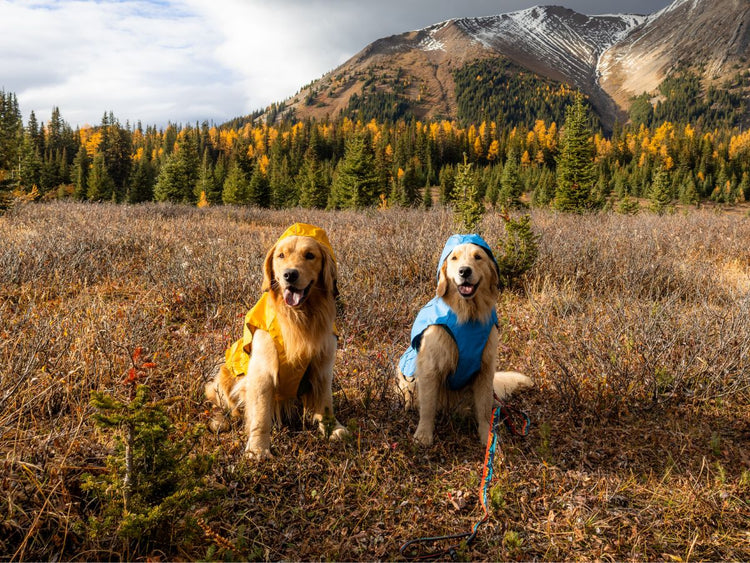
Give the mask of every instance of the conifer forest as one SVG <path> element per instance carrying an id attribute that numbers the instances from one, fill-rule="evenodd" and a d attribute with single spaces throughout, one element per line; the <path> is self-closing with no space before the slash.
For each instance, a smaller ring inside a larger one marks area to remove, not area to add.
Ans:
<path id="1" fill-rule="evenodd" d="M 659 210 L 676 203 L 691 205 L 707 201 L 730 205 L 750 199 L 750 132 L 742 128 L 746 115 L 745 101 L 726 90 L 712 87 L 701 97 L 697 78 L 686 71 L 673 73 L 662 85 L 662 98 L 655 105 L 644 95 L 633 100 L 629 122 L 605 132 L 585 98 L 565 86 L 527 76 L 509 78 L 497 63 L 477 62 L 456 72 L 459 118 L 420 121 L 407 111 L 390 111 L 401 106 L 397 99 L 366 89 L 350 102 L 348 111 L 324 120 L 298 120 L 276 105 L 264 115 L 256 114 L 224 124 L 170 124 L 164 128 L 121 122 L 111 113 L 104 113 L 100 124 L 72 129 L 56 107 L 47 123 L 38 123 L 33 111 L 25 124 L 13 92 L 0 92 L 0 189 L 30 198 L 125 202 L 164 201 L 194 204 L 233 204 L 282 209 L 296 207 L 339 209 L 375 206 L 427 206 L 454 202 L 457 166 L 470 163 L 482 199 L 487 205 L 508 208 L 520 205 L 582 210 L 604 208 L 630 212 L 633 201 L 643 197 Z M 748 81 L 747 73 L 735 77 L 736 86 Z M 570 185 L 578 191 L 571 200 Z"/>

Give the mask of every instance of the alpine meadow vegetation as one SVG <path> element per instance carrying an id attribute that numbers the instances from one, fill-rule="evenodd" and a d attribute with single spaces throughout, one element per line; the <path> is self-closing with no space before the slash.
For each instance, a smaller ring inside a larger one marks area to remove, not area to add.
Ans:
<path id="1" fill-rule="evenodd" d="M 481 515 L 477 494 L 484 452 L 475 439 L 471 416 L 442 416 L 438 421 L 445 438 L 426 450 L 411 441 L 418 414 L 404 411 L 394 385 L 394 364 L 405 348 L 414 314 L 435 291 L 434 269 L 442 243 L 455 229 L 455 212 L 440 206 L 427 210 L 383 206 L 377 210 L 264 209 L 250 206 L 52 202 L 18 202 L 0 217 L 0 405 L 2 476 L 0 552 L 12 560 L 267 560 L 292 559 L 375 560 L 399 558 L 399 545 L 412 538 L 468 531 Z M 490 499 L 491 517 L 473 542 L 456 550 L 464 560 L 597 559 L 636 560 L 747 560 L 750 475 L 747 458 L 750 264 L 746 248 L 750 227 L 746 215 L 702 209 L 668 214 L 566 213 L 537 208 L 483 213 L 479 226 L 509 277 L 498 303 L 500 367 L 527 373 L 537 385 L 510 401 L 529 414 L 533 426 L 525 439 L 502 431 Z M 209 414 L 201 393 L 260 291 L 263 257 L 279 233 L 297 220 L 325 227 L 339 259 L 339 342 L 334 381 L 335 412 L 352 433 L 351 441 L 330 444 L 295 412 L 273 433 L 274 459 L 259 464 L 245 461 L 239 426 L 220 436 L 204 430 Z"/>

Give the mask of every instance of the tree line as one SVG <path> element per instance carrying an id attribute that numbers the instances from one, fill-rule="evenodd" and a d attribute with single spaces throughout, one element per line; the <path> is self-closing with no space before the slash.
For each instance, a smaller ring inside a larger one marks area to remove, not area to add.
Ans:
<path id="1" fill-rule="evenodd" d="M 112 113 L 105 113 L 99 126 L 71 128 L 55 107 L 48 123 L 39 123 L 33 113 L 24 125 L 15 94 L 0 91 L 0 190 L 30 197 L 124 202 L 167 201 L 186 203 L 250 205 L 279 208 L 299 206 L 337 209 L 389 205 L 449 205 L 462 197 L 455 185 L 460 166 L 469 164 L 480 200 L 491 206 L 551 206 L 568 211 L 612 207 L 629 212 L 636 198 L 647 198 L 660 210 L 677 201 L 693 205 L 708 200 L 729 204 L 750 199 L 750 133 L 727 127 L 708 130 L 705 126 L 672 122 L 619 126 L 608 137 L 595 128 L 593 114 L 583 95 L 575 93 L 565 107 L 564 122 L 538 119 L 531 125 L 511 125 L 504 119 L 465 124 L 452 120 L 420 121 L 414 118 L 391 121 L 355 120 L 348 117 L 320 120 L 283 120 L 273 124 L 255 121 L 233 126 L 171 124 L 162 129 L 120 123 Z"/>

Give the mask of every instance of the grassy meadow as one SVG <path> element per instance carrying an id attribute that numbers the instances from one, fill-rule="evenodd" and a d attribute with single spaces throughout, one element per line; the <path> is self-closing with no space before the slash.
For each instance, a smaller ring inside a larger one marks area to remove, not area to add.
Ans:
<path id="1" fill-rule="evenodd" d="M 484 453 L 470 417 L 444 415 L 438 420 L 435 446 L 422 450 L 411 441 L 418 413 L 405 413 L 393 387 L 395 362 L 406 347 L 413 316 L 434 293 L 436 262 L 445 239 L 453 232 L 453 215 L 441 209 L 338 212 L 217 207 L 201 209 L 168 205 L 102 205 L 53 202 L 20 206 L 0 217 L 0 557 L 4 560 L 360 560 L 401 559 L 398 546 L 414 537 L 467 532 L 482 515 L 477 493 Z M 532 225 L 540 237 L 538 263 L 499 298 L 500 367 L 525 372 L 537 386 L 510 401 L 530 415 L 531 433 L 523 439 L 501 429 L 501 452 L 490 497 L 491 517 L 474 542 L 457 550 L 462 560 L 750 560 L 750 219 L 745 215 L 695 210 L 665 216 L 598 214 L 580 216 L 532 210 Z M 337 417 L 353 431 L 351 441 L 331 444 L 297 416 L 272 433 L 273 460 L 256 464 L 244 461 L 241 427 L 222 435 L 201 432 L 178 461 L 184 466 L 198 455 L 207 462 L 193 473 L 195 494 L 123 529 L 120 468 L 113 460 L 124 431 L 98 425 L 91 392 L 100 391 L 126 403 L 132 396 L 129 373 L 147 386 L 174 425 L 157 449 L 200 430 L 210 416 L 201 392 L 260 291 L 262 261 L 269 246 L 295 220 L 324 226 L 339 260 L 339 346 L 333 393 Z M 482 232 L 492 245 L 503 240 L 503 218 L 489 211 Z M 113 475 L 107 487 L 86 484 Z"/>

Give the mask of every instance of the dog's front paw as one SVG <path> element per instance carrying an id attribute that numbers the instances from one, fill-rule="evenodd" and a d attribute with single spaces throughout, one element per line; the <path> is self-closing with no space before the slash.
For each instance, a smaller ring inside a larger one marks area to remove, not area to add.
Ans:
<path id="1" fill-rule="evenodd" d="M 229 422 L 224 415 L 218 412 L 215 412 L 212 417 L 208 424 L 210 431 L 214 433 L 219 433 L 228 431 L 230 428 Z"/>
<path id="2" fill-rule="evenodd" d="M 270 451 L 270 436 L 262 435 L 251 436 L 246 443 L 245 451 L 245 455 L 248 459 L 260 461 L 260 460 L 269 459 L 273 457 Z"/>
<path id="3" fill-rule="evenodd" d="M 342 425 L 338 424 L 336 428 L 331 432 L 329 440 L 334 441 L 340 441 L 345 439 L 349 437 L 350 433 L 348 429 Z"/>
<path id="4" fill-rule="evenodd" d="M 433 445 L 433 433 L 428 431 L 424 429 L 417 428 L 413 438 L 421 445 L 427 447 Z"/>
<path id="5" fill-rule="evenodd" d="M 250 460 L 255 461 L 260 461 L 273 458 L 272 454 L 268 448 L 247 448 L 245 451 L 245 457 Z"/>

